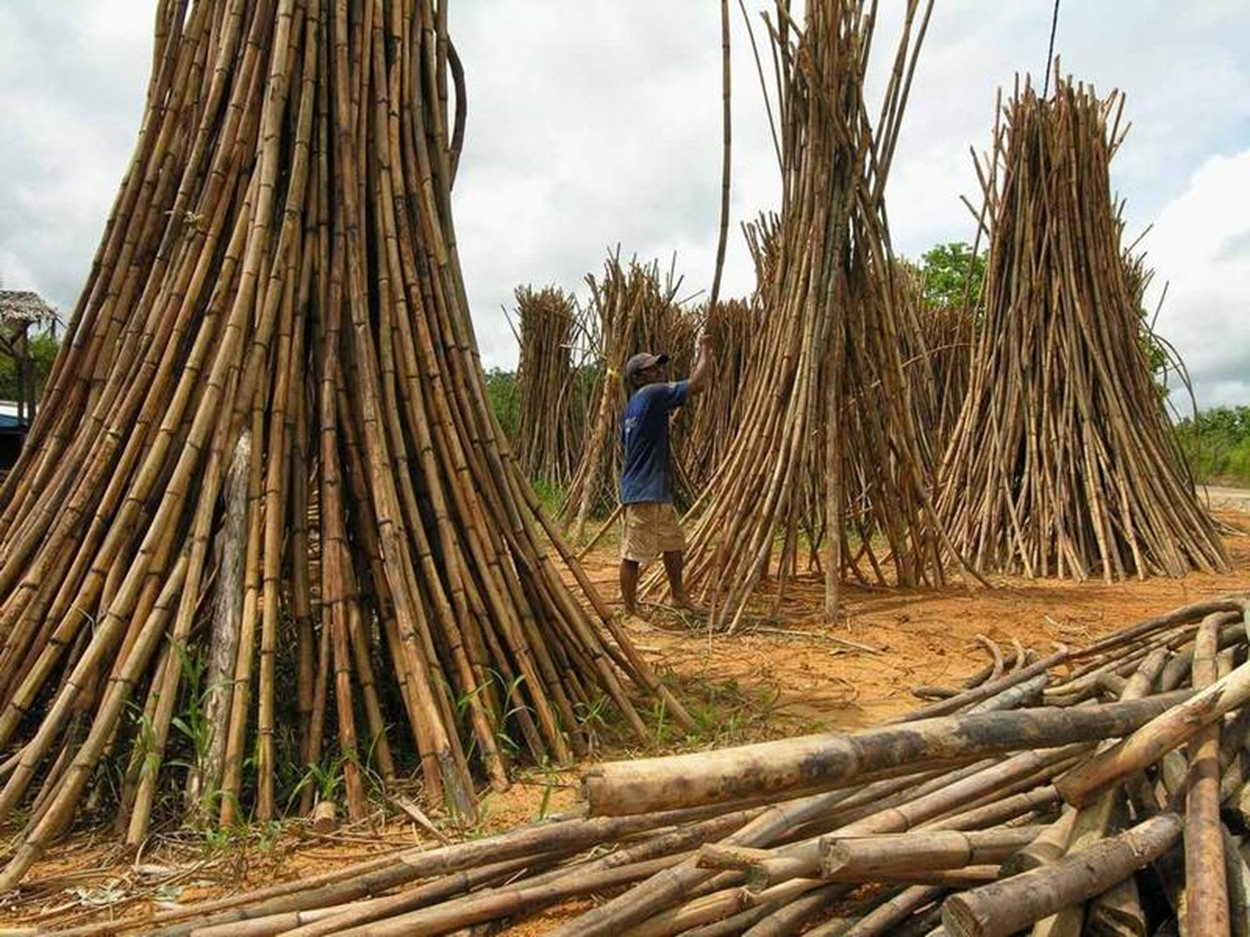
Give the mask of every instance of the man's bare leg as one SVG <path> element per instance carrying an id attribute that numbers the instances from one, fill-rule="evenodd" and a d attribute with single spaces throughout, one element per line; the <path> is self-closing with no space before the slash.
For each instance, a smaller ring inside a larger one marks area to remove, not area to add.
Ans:
<path id="1" fill-rule="evenodd" d="M 686 594 L 683 581 L 684 555 L 682 551 L 663 552 L 663 560 L 674 605 L 679 608 L 697 612 L 701 611 L 695 607 Z"/>
<path id="2" fill-rule="evenodd" d="M 636 597 L 640 566 L 638 562 L 624 559 L 621 561 L 619 575 L 621 595 L 625 611 L 630 615 L 637 615 Z"/>

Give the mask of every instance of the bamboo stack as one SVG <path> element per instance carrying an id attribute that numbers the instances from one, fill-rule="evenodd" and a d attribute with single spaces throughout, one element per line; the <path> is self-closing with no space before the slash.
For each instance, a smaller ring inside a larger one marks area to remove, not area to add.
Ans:
<path id="1" fill-rule="evenodd" d="M 138 143 L 20 464 L 0 493 L 0 820 L 24 811 L 27 822 L 0 875 L 0 891 L 12 887 L 84 804 L 110 810 L 128 844 L 144 842 L 154 817 L 190 813 L 205 822 L 274 817 L 294 795 L 289 776 L 337 765 L 352 818 L 367 812 L 367 780 L 419 769 L 429 802 L 472 816 L 476 797 L 472 770 L 501 787 L 514 754 L 565 761 L 588 750 L 578 713 L 608 697 L 641 740 L 649 737 L 634 702 L 652 695 L 682 722 L 689 719 L 620 634 L 599 629 L 609 612 L 575 563 L 569 567 L 595 614 L 588 613 L 556 569 L 568 550 L 545 522 L 489 409 L 458 260 L 449 199 L 463 130 L 464 78 L 448 36 L 447 4 L 420 0 L 159 0 L 152 75 Z"/>
<path id="2" fill-rule="evenodd" d="M 697 331 L 711 335 L 714 351 L 712 376 L 701 397 L 690 402 L 681 417 L 690 432 L 677 452 L 684 475 L 694 493 L 701 492 L 711 480 L 717 467 L 733 445 L 743 411 L 743 387 L 752 374 L 763 318 L 763 293 L 775 270 L 778 238 L 779 220 L 775 214 L 762 213 L 753 221 L 742 224 L 742 230 L 756 270 L 756 286 L 750 299 L 735 299 L 719 302 L 710 310 L 705 306 L 694 314 L 702 324 Z"/>
<path id="3" fill-rule="evenodd" d="M 808 569 L 825 570 L 828 611 L 836 609 L 838 583 L 845 576 L 907 584 L 943 581 L 943 541 L 929 493 L 935 462 L 915 421 L 914 394 L 931 392 L 929 366 L 924 356 L 909 376 L 905 349 L 922 345 L 917 317 L 907 303 L 890 252 L 884 205 L 884 188 L 931 4 L 910 2 L 875 133 L 862 92 L 873 25 L 869 5 L 849 0 L 821 0 L 807 4 L 804 30 L 797 32 L 784 10 L 771 30 L 779 72 L 782 211 L 766 255 L 758 253 L 764 307 L 754 367 L 741 392 L 741 429 L 692 511 L 686 574 L 717 625 L 732 630 L 741 619 L 755 586 L 775 568 L 779 597 L 805 560 Z"/>
<path id="4" fill-rule="evenodd" d="M 590 320 L 597 331 L 600 367 L 599 376 L 587 410 L 590 415 L 583 454 L 566 492 L 560 515 L 574 542 L 581 539 L 587 517 L 612 511 L 619 501 L 617 486 L 623 455 L 619 441 L 621 420 L 629 392 L 622 379 L 626 360 L 639 351 L 669 354 L 669 374 L 684 378 L 692 364 L 698 322 L 680 306 L 677 296 L 681 283 L 672 266 L 662 278 L 658 262 L 643 265 L 633 258 L 626 269 L 620 262 L 619 248 L 607 257 L 601 278 L 586 276 L 591 296 Z M 674 425 L 674 446 L 681 449 L 686 423 L 678 416 Z M 679 475 L 677 482 L 678 496 L 684 497 L 689 487 Z"/>
<path id="5" fill-rule="evenodd" d="M 1053 97 L 1043 101 L 1027 83 L 1001 111 L 989 165 L 980 166 L 991 236 L 985 291 L 986 320 L 977 345 L 966 402 L 942 464 L 940 510 L 955 545 L 978 570 L 1082 579 L 1100 575 L 1107 580 L 1228 568 L 1227 556 L 1211 519 L 1200 505 L 1153 376 L 1142 338 L 1141 273 L 1121 255 L 1122 221 L 1110 190 L 1109 165 L 1123 138 L 1120 122 L 1124 99 L 1118 92 L 1102 100 L 1086 85 L 1057 80 Z"/>
<path id="6" fill-rule="evenodd" d="M 750 370 L 750 357 L 754 348 L 761 319 L 758 306 L 752 300 L 730 299 L 718 302 L 713 309 L 702 308 L 694 314 L 696 320 L 702 321 L 702 331 L 711 336 L 714 352 L 712 374 L 703 393 L 692 400 L 677 418 L 679 427 L 685 430 L 684 437 L 679 438 L 675 455 L 680 460 L 684 476 L 693 491 L 697 492 L 705 486 L 736 436 L 741 416 L 741 390 L 743 381 Z"/>
<path id="7" fill-rule="evenodd" d="M 922 407 L 917 416 L 917 425 L 929 432 L 929 444 L 939 459 L 948 446 L 968 392 L 971 373 L 972 352 L 975 334 L 975 323 L 968 311 L 962 308 L 923 305 L 919 307 L 920 329 L 924 342 L 923 350 L 917 353 L 926 355 L 931 375 L 932 395 L 919 396 L 918 403 Z"/>
<path id="8" fill-rule="evenodd" d="M 252 894 L 163 913 L 145 925 L 161 935 L 436 934 L 523 917 L 568 899 L 614 894 L 587 912 L 575 913 L 555 932 L 561 935 L 876 935 L 917 934 L 975 935 L 1146 934 L 1180 917 L 1187 933 L 1246 933 L 1250 844 L 1225 827 L 1220 812 L 1242 828 L 1250 818 L 1250 665 L 1247 661 L 1250 596 L 1238 595 L 1188 605 L 1122 629 L 1081 650 L 1059 649 L 1042 657 L 993 649 L 993 661 L 943 698 L 891 722 L 851 734 L 829 733 L 723 750 L 598 765 L 584 776 L 585 813 L 437 850 L 417 850 Z"/>
<path id="9" fill-rule="evenodd" d="M 519 404 L 517 438 L 514 442 L 519 462 L 529 479 L 562 488 L 569 483 L 577 467 L 584 442 L 587 415 L 584 373 L 577 349 L 584 345 L 585 334 L 573 297 L 557 288 L 549 287 L 536 291 L 525 285 L 515 290 L 519 350 L 517 381 Z"/>

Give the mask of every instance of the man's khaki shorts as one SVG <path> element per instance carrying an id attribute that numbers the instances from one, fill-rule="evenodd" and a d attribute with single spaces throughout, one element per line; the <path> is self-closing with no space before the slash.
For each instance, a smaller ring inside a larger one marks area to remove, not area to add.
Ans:
<path id="1" fill-rule="evenodd" d="M 621 549 L 622 559 L 645 564 L 664 552 L 685 551 L 685 539 L 673 504 L 666 502 L 627 503 L 624 512 L 625 529 Z"/>

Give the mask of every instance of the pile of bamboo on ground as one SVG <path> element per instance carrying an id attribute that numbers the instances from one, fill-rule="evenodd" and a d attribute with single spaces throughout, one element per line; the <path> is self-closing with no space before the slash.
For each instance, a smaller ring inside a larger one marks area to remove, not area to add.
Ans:
<path id="1" fill-rule="evenodd" d="M 618 891 L 616 896 L 564 923 L 558 935 L 845 935 L 1010 935 L 1031 927 L 1033 935 L 1146 934 L 1177 916 L 1194 933 L 1245 933 L 1250 917 L 1250 843 L 1241 836 L 1250 826 L 1250 665 L 1247 661 L 1250 596 L 1238 595 L 1185 606 L 1116 632 L 1081 650 L 1058 649 L 1039 658 L 1023 648 L 1005 652 L 987 642 L 994 659 L 958 688 L 907 716 L 853 734 L 829 733 L 730 749 L 594 766 L 583 779 L 584 815 L 542 823 L 473 842 L 405 853 L 252 894 L 163 913 L 147 925 L 161 935 L 362 934 L 437 934 L 525 915 L 568 900 Z"/>
<path id="2" fill-rule="evenodd" d="M 569 484 L 579 462 L 585 438 L 587 418 L 584 372 L 579 349 L 585 349 L 587 337 L 572 296 L 553 286 L 536 291 L 527 286 L 516 288 L 516 330 L 520 353 L 517 373 L 518 423 L 514 443 L 519 463 L 529 479 L 560 487 Z"/>
<path id="3" fill-rule="evenodd" d="M 864 81 L 873 23 L 868 4 L 847 0 L 811 0 L 799 34 L 785 15 L 771 28 L 779 70 L 782 207 L 763 294 L 762 323 L 751 373 L 740 393 L 740 430 L 692 512 L 698 518 L 689 536 L 687 575 L 718 626 L 736 626 L 756 585 L 775 566 L 781 594 L 804 554 L 811 568 L 821 569 L 820 544 L 824 541 L 827 605 L 836 607 L 838 581 L 844 575 L 909 584 L 942 581 L 942 541 L 929 493 L 934 463 L 915 424 L 913 383 L 929 394 L 926 359 L 908 373 L 904 349 L 918 345 L 918 319 L 907 307 L 890 253 L 883 192 L 931 5 L 911 2 L 875 132 L 865 105 Z"/>
<path id="4" fill-rule="evenodd" d="M 991 239 L 984 291 L 985 319 L 975 354 L 968 396 L 942 466 L 940 510 L 955 545 L 977 569 L 1081 579 L 1100 574 L 1107 579 L 1227 568 L 1227 558 L 1213 523 L 1197 499 L 1142 343 L 1141 279 L 1121 255 L 1122 221 L 1110 190 L 1109 163 L 1121 142 L 1122 94 L 1099 99 L 1091 87 L 1058 80 L 1053 96 L 1043 101 L 1027 84 L 1000 113 L 991 167 L 977 167 L 984 182 Z"/>
<path id="5" fill-rule="evenodd" d="M 598 330 L 595 336 L 601 367 L 599 379 L 588 404 L 589 423 L 582 457 L 565 495 L 559 516 L 575 541 L 581 538 L 587 516 L 613 511 L 619 500 L 617 486 L 623 455 L 619 441 L 622 416 L 629 392 L 623 381 L 623 368 L 630 357 L 641 351 L 668 354 L 670 375 L 685 377 L 692 363 L 698 320 L 681 308 L 677 296 L 681 283 L 672 266 L 662 279 L 658 262 L 643 265 L 633 258 L 627 269 L 620 264 L 619 249 L 606 258 L 602 278 L 585 277 L 592 296 L 588 327 Z M 674 424 L 674 447 L 681 447 L 685 424 Z M 679 495 L 684 495 L 688 486 L 678 478 Z"/>
<path id="6" fill-rule="evenodd" d="M 24 811 L 26 824 L 0 878 L 0 890 L 13 886 L 83 804 L 109 811 L 129 844 L 143 843 L 155 810 L 209 821 L 275 817 L 290 802 L 301 773 L 340 770 L 352 817 L 366 813 L 366 780 L 419 769 L 430 801 L 472 815 L 476 800 L 471 768 L 501 787 L 515 753 L 563 761 L 588 750 L 581 721 L 587 708 L 610 697 L 641 740 L 649 737 L 634 702 L 649 695 L 689 721 L 620 634 L 604 635 L 556 568 L 567 549 L 542 520 L 488 406 L 456 250 L 449 196 L 461 137 L 463 84 L 447 30 L 447 4 L 418 0 L 162 0 L 157 5 L 155 59 L 139 141 L 20 465 L 0 493 L 0 820 Z M 575 563 L 571 569 L 600 617 L 609 613 Z"/>

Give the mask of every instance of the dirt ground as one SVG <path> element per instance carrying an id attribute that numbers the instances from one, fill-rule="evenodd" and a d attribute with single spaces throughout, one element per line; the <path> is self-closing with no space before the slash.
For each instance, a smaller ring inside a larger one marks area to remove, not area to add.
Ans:
<path id="1" fill-rule="evenodd" d="M 844 618 L 829 624 L 821 610 L 823 591 L 820 582 L 801 582 L 777 612 L 778 622 L 726 636 L 683 627 L 661 611 L 650 626 L 632 622 L 631 635 L 652 660 L 683 675 L 709 681 L 733 680 L 776 694 L 775 715 L 811 724 L 814 729 L 857 729 L 919 706 L 911 689 L 923 685 L 953 686 L 991 659 L 976 637 L 981 634 L 1010 653 L 1014 639 L 1033 651 L 1049 652 L 1055 643 L 1078 647 L 1161 611 L 1206 598 L 1250 589 L 1250 537 L 1243 534 L 1225 538 L 1234 563 L 1231 574 L 1193 574 L 1182 579 L 1159 578 L 1113 583 L 991 577 L 992 589 L 956 582 L 940 589 L 844 588 Z M 607 594 L 614 594 L 615 559 L 600 554 L 591 570 L 594 582 Z M 1250 529 L 1250 513 L 1225 510 L 1217 514 L 1232 530 Z M 844 642 L 875 648 L 867 652 Z"/>
<path id="2" fill-rule="evenodd" d="M 919 706 L 912 689 L 921 685 L 952 686 L 990 660 L 978 634 L 1009 652 L 1015 643 L 1043 654 L 1058 642 L 1076 647 L 1162 611 L 1204 598 L 1250 590 L 1250 496 L 1212 492 L 1212 505 L 1231 532 L 1226 541 L 1233 561 L 1233 572 L 1110 584 L 994 578 L 992 590 L 956 582 L 939 590 L 846 589 L 843 618 L 829 623 L 821 612 L 822 594 L 819 582 L 799 582 L 769 620 L 732 635 L 714 635 L 660 607 L 626 626 L 635 643 L 678 690 L 701 706 L 709 729 L 693 743 L 701 747 L 824 729 L 856 729 Z M 37 864 L 20 894 L 0 898 L 0 928 L 29 928 L 37 932 L 117 919 L 134 926 L 169 901 L 187 902 L 323 871 L 391 850 L 438 843 L 431 833 L 382 807 L 370 820 L 321 837 L 300 820 L 225 837 L 184 831 L 155 837 L 138 856 L 123 855 L 104 831 L 74 835 Z M 485 819 L 476 833 L 496 831 L 574 806 L 577 771 L 525 774 L 509 793 L 487 797 Z M 608 547 L 589 556 L 587 570 L 606 596 L 616 597 L 614 550 Z M 577 907 L 570 904 L 507 930 L 517 937 L 542 934 Z M 627 757 L 641 751 L 606 748 L 601 757 Z M 680 744 L 663 737 L 665 748 Z"/>

